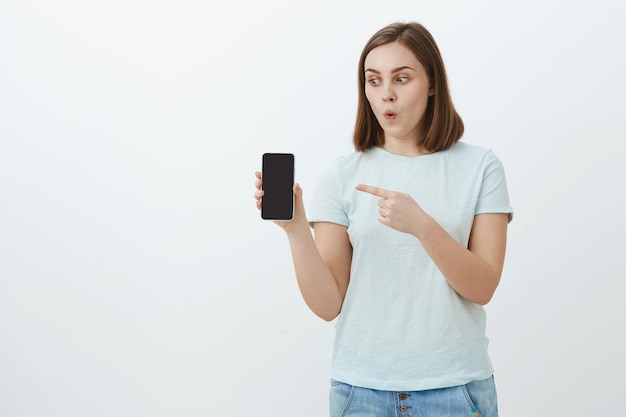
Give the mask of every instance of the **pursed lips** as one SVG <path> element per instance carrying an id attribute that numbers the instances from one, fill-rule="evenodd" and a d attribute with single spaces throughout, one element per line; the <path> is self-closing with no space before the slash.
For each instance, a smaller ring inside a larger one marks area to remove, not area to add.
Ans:
<path id="1" fill-rule="evenodd" d="M 384 112 L 384 117 L 388 120 L 394 120 L 396 118 L 397 114 L 389 110 L 388 110 Z"/>

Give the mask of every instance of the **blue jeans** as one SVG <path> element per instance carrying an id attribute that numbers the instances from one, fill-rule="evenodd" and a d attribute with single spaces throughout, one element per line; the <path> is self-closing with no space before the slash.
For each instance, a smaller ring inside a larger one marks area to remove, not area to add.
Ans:
<path id="1" fill-rule="evenodd" d="M 485 380 L 471 382 L 465 385 L 446 388 L 418 391 L 397 392 L 391 391 L 381 391 L 352 386 L 335 380 L 331 380 L 330 398 L 330 417 L 494 417 L 498 417 L 496 391 L 493 376 Z"/>

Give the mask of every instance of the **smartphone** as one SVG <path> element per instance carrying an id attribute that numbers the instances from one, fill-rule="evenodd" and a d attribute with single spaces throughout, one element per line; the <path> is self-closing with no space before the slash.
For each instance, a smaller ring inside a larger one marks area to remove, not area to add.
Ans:
<path id="1" fill-rule="evenodd" d="M 262 188 L 264 192 L 261 205 L 261 215 L 262 219 L 271 220 L 290 220 L 293 218 L 294 206 L 294 197 L 293 193 L 294 177 L 294 155 L 290 153 L 264 153 L 262 160 Z"/>

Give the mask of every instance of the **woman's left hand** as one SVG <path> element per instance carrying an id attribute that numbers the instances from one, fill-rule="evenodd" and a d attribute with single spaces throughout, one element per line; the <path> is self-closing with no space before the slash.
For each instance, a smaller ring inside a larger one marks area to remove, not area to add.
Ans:
<path id="1" fill-rule="evenodd" d="M 429 217 L 417 203 L 409 194 L 384 189 L 368 185 L 360 184 L 356 186 L 357 190 L 371 194 L 380 198 L 378 202 L 379 210 L 379 222 L 398 231 L 412 234 L 419 238 L 419 233 L 425 220 Z"/>

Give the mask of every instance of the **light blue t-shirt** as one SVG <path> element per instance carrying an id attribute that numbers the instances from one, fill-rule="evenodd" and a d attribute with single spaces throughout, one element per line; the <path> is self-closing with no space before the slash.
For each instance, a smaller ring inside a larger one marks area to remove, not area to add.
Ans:
<path id="1" fill-rule="evenodd" d="M 485 213 L 511 213 L 503 165 L 491 150 L 457 141 L 450 149 L 423 156 L 409 157 L 392 154 L 380 148 L 350 154 L 333 161 L 322 174 L 307 213 L 310 222 L 330 222 L 347 226 L 353 254 L 349 287 L 337 322 L 331 378 L 353 385 L 381 390 L 421 390 L 453 386 L 491 377 L 493 370 L 487 351 L 486 318 L 483 307 L 461 297 L 448 283 L 415 237 L 389 228 L 378 221 L 378 197 L 356 190 L 356 184 L 365 184 L 407 193 L 455 239 L 467 248 L 474 215 Z"/>

